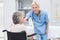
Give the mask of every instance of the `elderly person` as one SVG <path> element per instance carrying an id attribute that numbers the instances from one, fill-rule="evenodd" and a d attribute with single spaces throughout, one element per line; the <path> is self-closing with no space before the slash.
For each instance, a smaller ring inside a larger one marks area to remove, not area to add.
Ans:
<path id="1" fill-rule="evenodd" d="M 26 29 L 24 26 L 24 20 L 23 22 L 24 18 L 24 17 L 23 13 L 19 12 L 15 12 L 14 14 L 13 12 L 12 19 L 13 23 L 10 27 L 10 30 L 8 31 L 16 32 L 20 32 Z"/>
<path id="2" fill-rule="evenodd" d="M 33 22 L 34 26 L 34 30 L 37 34 L 38 36 L 39 34 L 39 39 L 37 35 L 36 38 L 37 36 L 36 40 L 40 40 L 38 39 L 43 40 L 47 40 L 48 28 L 48 15 L 46 11 L 42 10 L 40 10 L 40 8 L 39 3 L 35 2 L 33 2 L 32 5 L 32 10 L 28 12 L 24 20 L 26 21 L 27 19 L 31 18 Z"/>
<path id="3" fill-rule="evenodd" d="M 26 16 L 22 13 L 20 12 L 16 12 L 14 13 L 13 13 L 12 17 L 13 23 L 10 27 L 10 29 L 8 29 L 8 31 L 13 32 L 17 32 L 26 31 L 26 32 L 28 35 L 27 31 L 30 31 L 26 29 L 28 28 L 24 25 L 24 16 Z M 33 38 L 31 37 L 28 39 L 33 40 Z"/>

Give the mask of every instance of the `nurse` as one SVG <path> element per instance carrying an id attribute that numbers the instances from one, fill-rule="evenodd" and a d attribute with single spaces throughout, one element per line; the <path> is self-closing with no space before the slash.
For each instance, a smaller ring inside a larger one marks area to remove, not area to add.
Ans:
<path id="1" fill-rule="evenodd" d="M 30 18 L 33 20 L 34 28 L 34 30 L 38 35 L 36 39 L 37 40 L 47 40 L 48 28 L 48 15 L 46 11 L 42 10 L 40 10 L 39 3 L 35 2 L 33 2 L 32 5 L 32 10 L 28 12 L 26 16 L 25 21 Z M 39 37 L 39 38 L 38 39 L 38 37 Z"/>

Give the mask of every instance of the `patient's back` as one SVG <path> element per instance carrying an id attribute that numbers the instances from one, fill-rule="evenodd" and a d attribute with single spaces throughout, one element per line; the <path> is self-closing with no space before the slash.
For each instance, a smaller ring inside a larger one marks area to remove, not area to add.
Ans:
<path id="1" fill-rule="evenodd" d="M 21 24 L 15 24 L 17 25 L 14 24 L 12 25 L 11 25 L 9 29 L 8 30 L 8 31 L 15 32 L 20 32 L 25 30 L 27 28 L 23 26 L 25 25 Z"/>

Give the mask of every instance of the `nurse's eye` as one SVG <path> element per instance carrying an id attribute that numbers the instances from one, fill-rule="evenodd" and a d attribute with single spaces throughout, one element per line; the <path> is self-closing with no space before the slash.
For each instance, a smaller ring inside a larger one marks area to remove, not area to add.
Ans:
<path id="1" fill-rule="evenodd" d="M 33 9 L 35 8 L 33 7 L 32 7 Z"/>
<path id="2" fill-rule="evenodd" d="M 37 8 L 36 6 L 35 8 Z"/>

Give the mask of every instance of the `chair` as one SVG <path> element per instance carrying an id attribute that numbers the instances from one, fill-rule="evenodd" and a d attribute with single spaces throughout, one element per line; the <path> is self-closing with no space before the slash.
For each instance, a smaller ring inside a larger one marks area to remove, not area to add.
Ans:
<path id="1" fill-rule="evenodd" d="M 36 33 L 32 34 L 27 36 L 25 31 L 19 32 L 12 32 L 5 30 L 3 30 L 3 32 L 7 32 L 7 36 L 8 40 L 27 40 L 27 37 L 30 37 L 36 35 Z"/>

